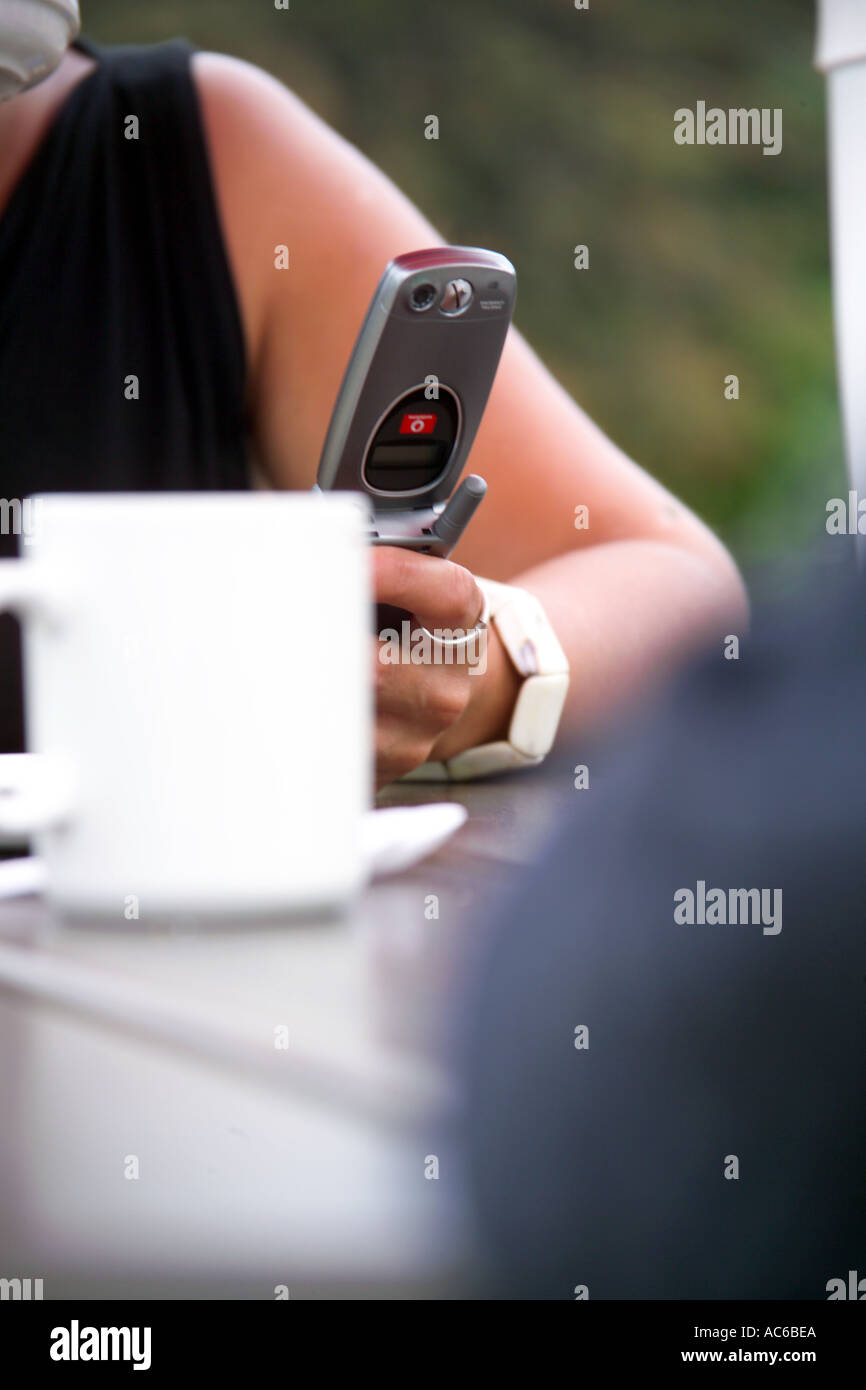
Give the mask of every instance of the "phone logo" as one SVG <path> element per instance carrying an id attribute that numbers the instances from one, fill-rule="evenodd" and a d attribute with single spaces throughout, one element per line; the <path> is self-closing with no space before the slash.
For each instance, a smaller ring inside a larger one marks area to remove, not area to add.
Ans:
<path id="1" fill-rule="evenodd" d="M 424 435 L 433 433 L 437 418 L 435 413 L 421 413 L 405 412 L 402 418 L 399 431 L 400 434 Z"/>

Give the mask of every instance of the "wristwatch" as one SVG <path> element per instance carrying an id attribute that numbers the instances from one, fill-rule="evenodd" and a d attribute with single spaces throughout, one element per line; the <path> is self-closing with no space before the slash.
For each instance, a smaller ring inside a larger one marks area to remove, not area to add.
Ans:
<path id="1" fill-rule="evenodd" d="M 552 748 L 569 685 L 569 663 L 539 599 L 522 588 L 476 577 L 476 581 L 485 596 L 487 617 L 494 625 L 511 662 L 523 679 L 506 738 L 462 751 L 446 761 L 424 763 L 403 777 L 404 781 L 461 781 L 538 765 Z"/>

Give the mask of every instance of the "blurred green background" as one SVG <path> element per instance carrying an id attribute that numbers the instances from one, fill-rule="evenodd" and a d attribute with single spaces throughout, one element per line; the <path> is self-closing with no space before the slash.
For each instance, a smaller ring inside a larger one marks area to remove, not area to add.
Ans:
<path id="1" fill-rule="evenodd" d="M 276 11 L 272 0 L 81 0 L 86 33 L 105 42 L 143 42 L 183 33 L 199 45 L 243 56 L 281 78 L 388 173 L 451 241 L 492 246 L 513 259 L 519 275 L 517 323 L 564 384 L 612 437 L 709 520 L 746 563 L 807 545 L 824 533 L 825 500 L 846 488 L 835 397 L 828 255 L 823 81 L 811 68 L 814 0 L 590 0 L 589 11 L 576 11 L 572 0 L 359 0 L 292 0 L 288 11 Z M 759 146 L 679 147 L 673 141 L 673 112 L 702 100 L 719 107 L 783 108 L 782 155 L 767 158 Z M 590 247 L 590 270 L 573 269 L 573 247 L 580 242 Z M 424 139 L 424 117 L 439 115 L 440 140 Z M 740 377 L 740 400 L 724 399 L 724 377 Z"/>

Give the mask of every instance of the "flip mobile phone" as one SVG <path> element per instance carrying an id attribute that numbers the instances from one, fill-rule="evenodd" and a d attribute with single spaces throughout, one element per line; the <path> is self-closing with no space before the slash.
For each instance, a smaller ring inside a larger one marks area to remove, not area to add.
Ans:
<path id="1" fill-rule="evenodd" d="M 364 320 L 333 411 L 318 470 L 317 488 L 358 491 L 368 499 L 372 542 L 444 556 L 451 552 L 487 490 L 485 480 L 470 474 L 452 495 L 485 409 L 513 311 L 516 289 L 515 269 L 503 255 L 483 249 L 452 246 L 411 252 L 388 263 Z"/>

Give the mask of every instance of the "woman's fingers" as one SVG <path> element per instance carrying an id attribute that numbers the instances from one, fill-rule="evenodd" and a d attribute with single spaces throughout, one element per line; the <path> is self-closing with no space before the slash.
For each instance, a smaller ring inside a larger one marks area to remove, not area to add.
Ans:
<path id="1" fill-rule="evenodd" d="M 381 665 L 376 657 L 376 740 L 375 755 L 377 788 L 386 785 L 429 759 L 433 748 L 441 737 L 463 714 L 469 697 L 471 682 L 459 671 L 439 666 Z"/>
<path id="2" fill-rule="evenodd" d="M 472 574 L 463 567 L 443 559 L 389 546 L 373 549 L 373 570 L 376 602 L 392 605 L 415 614 L 421 624 L 430 629 L 471 629 L 478 622 L 484 607 L 483 595 Z"/>
<path id="3" fill-rule="evenodd" d="M 422 661 L 405 652 L 402 641 L 395 661 L 392 647 L 375 639 L 376 759 L 377 786 L 382 787 L 425 761 L 445 731 L 452 727 L 465 712 L 473 685 L 465 662 L 453 661 L 443 664 L 437 660 L 440 650 L 434 643 L 426 647 Z M 422 624 L 432 632 L 455 633 L 474 628 L 483 610 L 483 594 L 469 571 L 446 560 L 391 547 L 377 547 L 373 553 L 375 596 L 378 604 L 413 615 L 413 625 Z"/>

